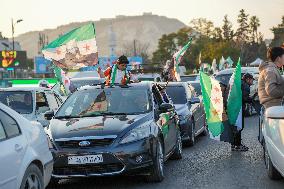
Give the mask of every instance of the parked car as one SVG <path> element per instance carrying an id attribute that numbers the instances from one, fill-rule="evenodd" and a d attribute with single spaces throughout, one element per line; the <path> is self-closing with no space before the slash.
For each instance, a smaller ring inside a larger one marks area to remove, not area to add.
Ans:
<path id="1" fill-rule="evenodd" d="M 50 110 L 57 111 L 61 105 L 63 101 L 62 97 L 54 91 L 47 88 L 42 88 L 38 87 L 32 88 L 16 88 L 12 87 L 10 88 L 0 89 L 0 102 L 11 108 L 17 112 L 21 114 L 26 118 L 31 121 L 36 121 L 40 122 L 43 126 L 47 126 L 49 122 L 44 117 L 44 113 Z"/>
<path id="2" fill-rule="evenodd" d="M 26 119 L 15 111 L 0 103 L 0 147 L 1 151 L 0 156 L 0 189 L 14 189 L 18 188 L 24 189 L 29 188 L 42 189 L 46 187 L 50 180 L 53 167 L 53 158 L 51 153 L 49 150 L 47 137 L 40 123 L 36 122 L 31 122 Z"/>
<path id="3" fill-rule="evenodd" d="M 182 82 L 196 81 L 200 80 L 200 78 L 199 74 L 189 74 L 191 75 L 186 75 L 180 76 Z"/>
<path id="4" fill-rule="evenodd" d="M 146 74 L 138 74 L 136 77 L 134 73 L 133 77 L 134 75 L 134 78 L 137 77 L 137 80 L 141 82 L 142 81 L 153 81 L 157 82 L 161 81 L 161 76 L 159 74 L 155 73 L 150 73 Z"/>
<path id="5" fill-rule="evenodd" d="M 150 181 L 162 181 L 164 177 L 164 162 L 170 157 L 177 159 L 182 158 L 182 144 L 179 127 L 178 118 L 173 105 L 169 103 L 165 103 L 162 96 L 154 83 L 150 82 L 144 82 L 142 83 L 134 83 L 127 86 L 115 86 L 111 87 L 95 86 L 86 86 L 73 93 L 64 103 L 54 116 L 52 112 L 46 113 L 46 118 L 51 119 L 50 124 L 47 128 L 47 132 L 54 146 L 52 150 L 55 162 L 54 165 L 53 178 L 55 179 L 78 177 L 86 177 L 125 174 L 143 174 Z"/>
<path id="6" fill-rule="evenodd" d="M 204 109 L 199 97 L 194 90 L 194 88 L 189 86 L 188 83 L 182 82 L 170 82 L 167 84 L 163 84 L 166 88 L 167 93 L 173 102 L 177 112 L 180 120 L 180 124 L 182 139 L 185 145 L 194 145 L 195 141 L 195 137 L 201 134 L 207 135 L 206 119 Z"/>
<path id="7" fill-rule="evenodd" d="M 267 169 L 268 175 L 271 179 L 279 179 L 283 177 L 284 175 L 284 120 L 284 107 L 282 106 L 277 106 L 273 107 L 267 108 L 262 126 L 263 143 L 264 155 L 265 164 Z"/>

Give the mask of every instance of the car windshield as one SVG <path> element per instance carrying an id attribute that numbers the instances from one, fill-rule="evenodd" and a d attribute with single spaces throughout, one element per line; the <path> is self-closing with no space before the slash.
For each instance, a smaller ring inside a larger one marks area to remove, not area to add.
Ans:
<path id="1" fill-rule="evenodd" d="M 174 104 L 185 104 L 187 101 L 185 90 L 183 86 L 167 86 L 166 91 L 168 95 L 169 95 L 172 100 Z"/>
<path id="2" fill-rule="evenodd" d="M 232 74 L 220 74 L 222 75 L 218 75 L 214 78 L 217 80 L 222 83 L 226 85 L 228 85 L 230 79 Z"/>
<path id="3" fill-rule="evenodd" d="M 191 83 L 191 85 L 194 89 L 197 95 L 198 96 L 202 95 L 201 91 L 201 87 L 200 83 Z"/>
<path id="4" fill-rule="evenodd" d="M 28 91 L 0 91 L 0 102 L 2 103 L 21 114 L 29 114 L 33 112 L 33 100 L 32 93 Z"/>
<path id="5" fill-rule="evenodd" d="M 56 118 L 63 117 L 83 117 L 104 115 L 127 114 L 140 114 L 145 113 L 150 111 L 152 107 L 150 102 L 149 91 L 142 89 L 136 89 L 108 88 L 106 89 L 89 89 L 77 91 L 70 96 L 65 102 L 56 114 Z"/>
<path id="6" fill-rule="evenodd" d="M 195 76 L 196 75 L 192 76 L 183 76 L 180 78 L 182 82 L 195 81 L 197 77 L 197 75 Z"/>

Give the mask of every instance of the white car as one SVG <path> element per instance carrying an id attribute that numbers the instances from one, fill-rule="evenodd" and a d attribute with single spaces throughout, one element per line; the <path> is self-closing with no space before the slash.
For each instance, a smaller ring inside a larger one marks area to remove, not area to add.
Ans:
<path id="1" fill-rule="evenodd" d="M 11 88 L 0 89 L 0 102 L 8 106 L 22 115 L 26 118 L 31 121 L 37 121 L 41 123 L 44 127 L 48 125 L 49 121 L 44 118 L 44 114 L 48 111 L 52 111 L 56 112 L 59 108 L 63 102 L 62 97 L 56 92 L 52 90 L 46 88 L 36 87 L 32 88 L 14 87 L 9 87 Z"/>
<path id="2" fill-rule="evenodd" d="M 272 179 L 280 179 L 283 175 L 284 177 L 284 106 L 277 106 L 269 108 L 265 111 L 265 115 L 262 126 L 263 144 L 264 152 L 264 156 L 266 167 L 268 172 L 268 176 Z"/>
<path id="3" fill-rule="evenodd" d="M 29 188 L 38 189 L 42 189 L 46 187 L 50 180 L 53 168 L 53 158 L 49 148 L 48 139 L 41 124 L 37 122 L 31 122 L 13 110 L 0 103 L 0 147 L 1 151 L 0 156 L 0 189 L 24 189 Z"/>

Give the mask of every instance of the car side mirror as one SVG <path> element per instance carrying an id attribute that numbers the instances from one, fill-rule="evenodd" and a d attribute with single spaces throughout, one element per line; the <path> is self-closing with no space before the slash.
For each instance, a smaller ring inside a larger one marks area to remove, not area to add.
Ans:
<path id="1" fill-rule="evenodd" d="M 172 104 L 168 103 L 164 103 L 159 106 L 159 110 L 163 113 L 167 112 L 172 111 L 174 110 L 174 106 Z"/>
<path id="2" fill-rule="evenodd" d="M 275 119 L 283 119 L 284 117 L 284 106 L 276 106 L 268 108 L 265 112 L 265 116 L 266 118 Z"/>
<path id="3" fill-rule="evenodd" d="M 197 97 L 193 97 L 189 100 L 189 104 L 193 104 L 200 103 L 200 99 Z"/>
<path id="4" fill-rule="evenodd" d="M 47 120 L 51 120 L 52 119 L 54 115 L 54 111 L 52 110 L 53 111 L 49 111 L 44 114 L 44 118 Z"/>

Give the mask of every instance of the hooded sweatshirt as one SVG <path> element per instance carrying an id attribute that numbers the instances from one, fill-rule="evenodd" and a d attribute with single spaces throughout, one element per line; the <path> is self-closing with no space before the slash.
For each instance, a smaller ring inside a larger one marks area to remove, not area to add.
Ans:
<path id="1" fill-rule="evenodd" d="M 281 105 L 283 96 L 284 96 L 284 80 L 281 75 L 277 67 L 274 63 L 270 62 L 262 62 L 259 67 L 258 91 L 259 99 L 261 104 L 264 105 L 265 109 L 266 109 L 273 106 L 277 106 Z"/>

